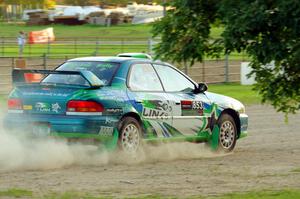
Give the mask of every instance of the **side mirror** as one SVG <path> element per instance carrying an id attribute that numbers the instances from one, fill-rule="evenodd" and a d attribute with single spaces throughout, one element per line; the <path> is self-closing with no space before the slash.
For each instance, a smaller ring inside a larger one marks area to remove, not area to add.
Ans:
<path id="1" fill-rule="evenodd" d="M 195 88 L 195 93 L 203 93 L 208 90 L 208 86 L 204 83 L 199 83 L 197 86 L 196 90 Z"/>

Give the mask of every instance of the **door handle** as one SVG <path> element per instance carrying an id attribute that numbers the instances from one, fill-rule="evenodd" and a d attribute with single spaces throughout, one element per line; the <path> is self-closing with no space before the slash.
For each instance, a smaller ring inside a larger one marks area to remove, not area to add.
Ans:
<path id="1" fill-rule="evenodd" d="M 143 102 L 139 100 L 134 101 L 139 104 L 141 104 Z"/>
<path id="2" fill-rule="evenodd" d="M 178 102 L 175 102 L 176 105 L 180 105 L 182 103 Z"/>

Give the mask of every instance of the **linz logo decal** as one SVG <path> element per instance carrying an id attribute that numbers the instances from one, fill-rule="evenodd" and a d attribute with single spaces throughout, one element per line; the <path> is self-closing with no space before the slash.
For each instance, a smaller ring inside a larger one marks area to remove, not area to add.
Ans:
<path id="1" fill-rule="evenodd" d="M 171 115 L 172 110 L 172 106 L 169 103 L 169 101 L 165 101 L 155 100 L 149 100 L 146 106 L 144 104 L 142 115 L 145 117 L 156 119 L 167 119 L 169 115 Z M 147 106 L 148 104 L 148 108 Z"/>
<path id="2" fill-rule="evenodd" d="M 168 113 L 167 112 L 155 109 L 144 108 L 143 111 L 143 116 L 148 117 L 164 117 L 168 116 Z"/>

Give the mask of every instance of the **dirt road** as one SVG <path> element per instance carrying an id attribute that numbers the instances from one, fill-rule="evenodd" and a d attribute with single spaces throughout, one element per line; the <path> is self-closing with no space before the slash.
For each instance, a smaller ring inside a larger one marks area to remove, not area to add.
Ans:
<path id="1" fill-rule="evenodd" d="M 202 144 L 194 146 L 187 150 L 183 148 L 191 145 L 184 146 L 178 145 L 175 151 L 180 155 L 169 152 L 155 152 L 154 154 L 162 157 L 153 157 L 138 164 L 119 163 L 115 161 L 96 164 L 76 164 L 66 165 L 61 168 L 44 170 L 26 170 L 0 171 L 0 190 L 10 188 L 20 188 L 32 190 L 36 193 L 48 193 L 49 191 L 62 192 L 73 190 L 80 192 L 117 196 L 126 196 L 152 194 L 183 196 L 221 194 L 236 191 L 242 192 L 249 190 L 296 188 L 300 190 L 300 114 L 290 116 L 288 125 L 284 123 L 284 116 L 275 112 L 271 107 L 257 105 L 247 107 L 247 112 L 249 116 L 249 137 L 239 140 L 235 152 L 229 155 L 215 155 L 205 151 Z"/>

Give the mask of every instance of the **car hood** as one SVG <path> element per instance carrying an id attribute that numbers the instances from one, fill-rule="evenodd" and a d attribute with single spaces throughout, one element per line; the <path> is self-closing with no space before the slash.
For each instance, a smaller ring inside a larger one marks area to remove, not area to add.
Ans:
<path id="1" fill-rule="evenodd" d="M 239 101 L 233 98 L 223 95 L 209 92 L 205 92 L 206 96 L 208 97 L 210 101 L 216 104 L 220 107 L 226 109 L 226 108 L 230 108 L 240 113 L 244 113 L 245 111 L 245 106 Z"/>

